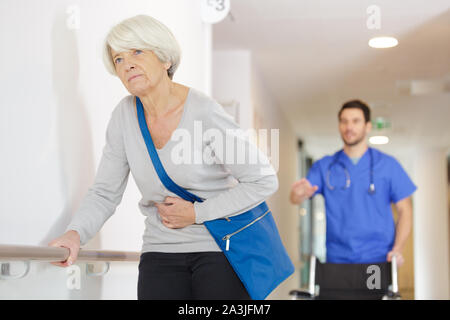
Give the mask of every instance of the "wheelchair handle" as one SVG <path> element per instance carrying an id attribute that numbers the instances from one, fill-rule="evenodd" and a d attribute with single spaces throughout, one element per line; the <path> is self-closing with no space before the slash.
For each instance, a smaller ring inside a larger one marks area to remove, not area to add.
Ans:
<path id="1" fill-rule="evenodd" d="M 392 292 L 395 294 L 399 293 L 398 292 L 398 282 L 397 263 L 397 259 L 395 255 L 393 255 L 391 261 L 391 267 L 392 285 Z"/>
<path id="2" fill-rule="evenodd" d="M 311 296 L 315 296 L 315 279 L 316 263 L 316 259 L 317 259 L 315 255 L 311 255 L 310 258 L 309 280 L 309 287 L 308 292 L 309 292 Z"/>

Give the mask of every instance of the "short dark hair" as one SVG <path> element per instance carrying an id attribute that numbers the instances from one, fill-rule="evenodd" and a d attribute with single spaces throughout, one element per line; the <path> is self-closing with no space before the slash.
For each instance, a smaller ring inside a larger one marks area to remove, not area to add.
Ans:
<path id="1" fill-rule="evenodd" d="M 365 120 L 366 123 L 371 121 L 371 112 L 369 107 L 363 102 L 359 100 L 352 100 L 345 103 L 344 104 L 341 108 L 338 114 L 338 119 L 340 119 L 341 113 L 346 109 L 354 108 L 359 109 L 363 112 Z"/>

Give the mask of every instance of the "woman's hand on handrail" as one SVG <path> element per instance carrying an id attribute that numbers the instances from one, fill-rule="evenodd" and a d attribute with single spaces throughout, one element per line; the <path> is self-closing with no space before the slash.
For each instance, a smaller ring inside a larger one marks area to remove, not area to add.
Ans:
<path id="1" fill-rule="evenodd" d="M 62 267 L 67 267 L 73 264 L 77 259 L 80 248 L 80 236 L 78 232 L 74 230 L 70 230 L 61 236 L 51 241 L 48 245 L 54 247 L 61 247 L 69 249 L 69 257 L 65 261 L 57 262 L 51 262 L 51 264 Z"/>

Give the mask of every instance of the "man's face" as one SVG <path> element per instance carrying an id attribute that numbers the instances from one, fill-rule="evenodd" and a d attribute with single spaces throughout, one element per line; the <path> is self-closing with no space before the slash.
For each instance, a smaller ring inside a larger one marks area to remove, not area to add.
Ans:
<path id="1" fill-rule="evenodd" d="M 363 111 L 357 108 L 350 108 L 348 109 L 344 109 L 341 114 L 339 120 L 339 129 L 343 142 L 348 146 L 352 146 L 356 145 L 360 143 L 366 139 L 366 135 L 370 132 L 371 128 L 371 123 L 369 122 L 366 123 Z"/>

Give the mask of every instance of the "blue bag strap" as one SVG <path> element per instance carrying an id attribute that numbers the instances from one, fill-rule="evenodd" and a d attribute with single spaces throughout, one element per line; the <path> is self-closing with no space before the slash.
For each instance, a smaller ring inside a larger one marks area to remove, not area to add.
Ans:
<path id="1" fill-rule="evenodd" d="M 159 178 L 165 187 L 170 191 L 176 194 L 180 197 L 187 201 L 194 202 L 203 202 L 203 199 L 202 199 L 186 190 L 175 183 L 167 174 L 161 162 L 148 129 L 146 121 L 143 107 L 142 103 L 136 95 L 136 105 L 139 125 L 150 157 L 153 165 L 157 173 Z"/>

